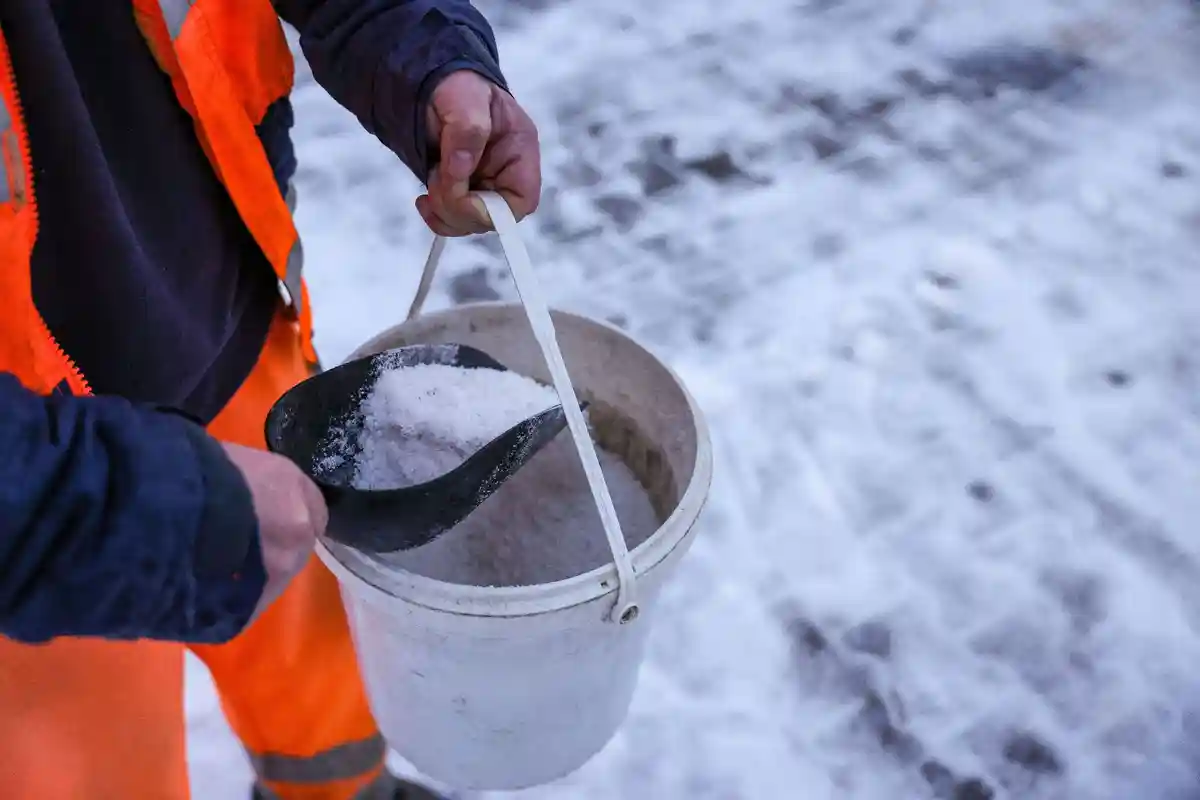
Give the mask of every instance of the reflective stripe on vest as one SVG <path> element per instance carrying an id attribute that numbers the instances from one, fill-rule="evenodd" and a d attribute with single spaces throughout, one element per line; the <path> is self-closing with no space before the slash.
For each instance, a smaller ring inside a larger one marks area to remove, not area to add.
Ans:
<path id="1" fill-rule="evenodd" d="M 13 112 L 4 98 L 0 96 L 0 169 L 3 173 L 0 177 L 0 204 L 14 201 L 18 204 L 23 204 L 26 199 L 26 185 L 27 179 L 25 158 L 14 122 Z"/>
<path id="2" fill-rule="evenodd" d="M 179 35 L 188 12 L 194 4 L 194 0 L 159 0 L 159 5 L 161 9 L 171 38 L 176 39 Z"/>
<path id="3" fill-rule="evenodd" d="M 13 118 L 6 102 L 0 97 L 0 145 L 3 157 L 0 161 L 0 167 L 3 171 L 3 179 L 0 183 L 0 203 L 6 203 L 20 198 L 24 190 L 24 179 L 22 158 L 13 123 Z"/>
<path id="4" fill-rule="evenodd" d="M 366 739 L 342 744 L 310 756 L 295 756 L 276 753 L 251 753 L 249 757 L 257 777 L 261 784 L 286 784 L 321 785 L 350 780 L 369 774 L 380 768 L 386 755 L 386 744 L 379 734 Z"/>
<path id="5" fill-rule="evenodd" d="M 282 287 L 286 294 L 289 303 L 301 309 L 304 300 L 304 293 L 302 281 L 303 265 L 303 248 L 301 239 L 298 235 L 288 255 L 285 274 L 281 281 Z M 290 213 L 294 216 L 297 203 L 297 191 L 293 182 L 289 181 L 285 198 L 286 204 Z"/>

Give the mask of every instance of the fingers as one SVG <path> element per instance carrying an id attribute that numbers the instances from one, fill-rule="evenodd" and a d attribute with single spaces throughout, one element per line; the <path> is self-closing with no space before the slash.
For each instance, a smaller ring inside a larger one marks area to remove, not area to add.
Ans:
<path id="1" fill-rule="evenodd" d="M 329 514 L 325 499 L 320 490 L 314 482 L 306 476 L 302 476 L 302 490 L 304 494 L 304 500 L 308 510 L 310 523 L 315 535 L 320 536 L 327 530 L 329 519 Z"/>
<path id="2" fill-rule="evenodd" d="M 516 132 L 499 138 L 490 144 L 481 169 L 472 188 L 494 191 L 502 195 L 518 221 L 536 211 L 541 195 L 542 181 L 539 150 L 536 133 Z M 467 196 L 477 217 L 464 224 L 454 222 L 439 212 L 435 189 L 432 185 L 430 195 L 422 195 L 416 199 L 416 208 L 428 227 L 439 236 L 453 237 L 483 233 L 492 229 L 490 218 L 482 201 L 474 194 Z"/>
<path id="3" fill-rule="evenodd" d="M 493 144 L 487 158 L 487 167 L 478 182 L 479 188 L 493 190 L 502 195 L 518 221 L 531 214 L 538 208 L 541 192 L 541 170 L 539 149 L 535 133 L 516 132 L 501 139 Z"/>
<path id="4" fill-rule="evenodd" d="M 230 443 L 221 443 L 231 462 L 241 473 L 249 488 L 258 522 L 258 544 L 268 578 L 252 620 L 257 619 L 284 591 L 294 577 L 302 572 L 310 559 L 316 539 L 327 528 L 328 510 L 318 487 L 297 465 L 282 456 Z"/>
<path id="5" fill-rule="evenodd" d="M 416 208 L 428 227 L 438 235 L 452 237 L 483 233 L 492 229 L 491 221 L 484 205 L 471 191 L 487 188 L 502 194 L 518 221 L 536 211 L 541 193 L 540 148 L 536 126 L 512 96 L 494 86 L 474 72 L 462 71 L 447 76 L 434 92 L 431 105 L 431 129 L 438 138 L 440 158 L 428 181 L 428 193 L 416 199 Z"/>
<path id="6" fill-rule="evenodd" d="M 484 173 L 490 186 L 504 197 L 518 222 L 535 211 L 540 200 L 542 179 L 539 134 L 534 122 L 515 99 L 507 93 L 497 91 L 493 115 L 500 120 L 505 134 L 491 149 L 487 155 Z M 489 169 L 493 163 L 499 167 Z"/>
<path id="7" fill-rule="evenodd" d="M 435 210 L 431 195 L 421 195 L 416 200 L 416 207 L 418 212 L 431 231 L 440 236 L 447 237 L 457 237 L 486 232 L 487 228 L 478 222 L 463 226 L 454 226 L 441 217 Z"/>
<path id="8" fill-rule="evenodd" d="M 531 158 L 522 158 L 515 162 L 507 173 L 497 182 L 496 189 L 506 200 L 518 221 L 531 214 L 538 208 L 541 192 L 541 174 L 536 155 Z"/>

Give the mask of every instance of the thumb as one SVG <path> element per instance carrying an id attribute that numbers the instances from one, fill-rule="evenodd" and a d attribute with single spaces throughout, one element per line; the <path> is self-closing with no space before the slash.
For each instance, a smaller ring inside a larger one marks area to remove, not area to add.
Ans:
<path id="1" fill-rule="evenodd" d="M 448 183 L 447 188 L 451 197 L 464 197 L 469 191 L 469 181 L 479 165 L 491 135 L 491 122 L 490 105 L 485 98 L 482 103 L 465 103 L 454 107 L 442 117 L 442 131 L 439 146 L 441 154 L 440 176 Z"/>

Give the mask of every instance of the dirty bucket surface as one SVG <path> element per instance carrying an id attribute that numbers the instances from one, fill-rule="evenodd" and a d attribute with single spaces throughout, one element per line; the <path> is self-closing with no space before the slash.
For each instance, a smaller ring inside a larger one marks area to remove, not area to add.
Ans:
<path id="1" fill-rule="evenodd" d="M 458 525 L 428 545 L 411 550 L 372 556 L 382 567 L 403 570 L 442 582 L 479 586 L 516 586 L 549 583 L 582 574 L 610 562 L 611 558 L 601 523 L 571 439 L 563 432 Z M 659 521 L 646 491 L 619 457 L 602 449 L 599 453 L 603 470 L 629 548 L 635 548 L 658 528 Z"/>

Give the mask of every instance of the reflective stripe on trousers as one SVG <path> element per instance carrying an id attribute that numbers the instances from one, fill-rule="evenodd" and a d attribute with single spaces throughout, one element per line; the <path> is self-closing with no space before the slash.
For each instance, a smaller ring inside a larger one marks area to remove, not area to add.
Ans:
<path id="1" fill-rule="evenodd" d="M 391 774 L 384 772 L 372 783 L 364 787 L 354 796 L 353 800 L 394 800 L 396 796 L 397 782 Z M 279 800 L 279 795 L 267 788 L 260 785 L 255 787 L 252 800 Z"/>
<path id="2" fill-rule="evenodd" d="M 398 785 L 396 779 L 389 773 L 383 772 L 375 780 L 355 794 L 352 800 L 395 800 Z M 257 784 L 252 795 L 252 800 L 280 800 L 280 796 L 269 788 Z"/>
<path id="3" fill-rule="evenodd" d="M 366 739 L 345 743 L 310 756 L 296 756 L 277 753 L 250 753 L 249 758 L 258 780 L 257 795 L 265 800 L 273 800 L 279 794 L 271 789 L 270 785 L 290 785 L 300 789 L 306 786 L 324 786 L 358 778 L 380 768 L 386 755 L 386 744 L 381 736 L 376 735 Z M 354 796 L 355 800 L 389 800 L 394 784 L 390 775 L 384 772 Z"/>

